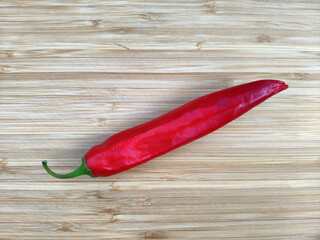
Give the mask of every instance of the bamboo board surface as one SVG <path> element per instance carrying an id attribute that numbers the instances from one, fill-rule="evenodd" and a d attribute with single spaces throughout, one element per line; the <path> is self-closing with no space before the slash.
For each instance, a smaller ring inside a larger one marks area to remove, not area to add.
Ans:
<path id="1" fill-rule="evenodd" d="M 251 0 L 230 1 L 166 0 L 99 1 L 95 0 L 59 1 L 4 0 L 0 3 L 0 239 L 248 239 L 320 239 L 320 61 L 320 4 L 318 0 L 255 1 Z M 76 179 L 60 180 L 52 178 L 42 169 L 41 160 L 46 159 L 55 172 L 67 173 L 79 166 L 82 157 L 91 146 L 98 144 L 117 132 L 152 119 L 204 94 L 242 83 L 265 78 L 284 80 L 290 87 L 218 131 L 140 166 L 115 176 L 94 179 L 84 176 Z"/>

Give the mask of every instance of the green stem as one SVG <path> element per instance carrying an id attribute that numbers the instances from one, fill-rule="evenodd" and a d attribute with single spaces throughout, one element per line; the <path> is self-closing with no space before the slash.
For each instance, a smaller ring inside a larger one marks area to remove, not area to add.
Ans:
<path id="1" fill-rule="evenodd" d="M 81 166 L 77 168 L 77 169 L 70 173 L 66 174 L 58 174 L 54 172 L 47 166 L 47 162 L 46 160 L 42 161 L 43 166 L 48 173 L 52 176 L 54 177 L 63 179 L 68 178 L 72 178 L 77 177 L 83 175 L 88 175 L 92 177 L 94 177 L 91 172 L 91 170 L 87 167 L 85 162 L 85 158 L 82 158 L 82 162 Z"/>

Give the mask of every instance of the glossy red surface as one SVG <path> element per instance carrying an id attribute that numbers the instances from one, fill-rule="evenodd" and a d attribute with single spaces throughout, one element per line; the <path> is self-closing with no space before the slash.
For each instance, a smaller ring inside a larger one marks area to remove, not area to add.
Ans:
<path id="1" fill-rule="evenodd" d="M 118 133 L 112 136 L 100 145 L 94 146 L 85 156 L 86 165 L 91 170 L 93 175 L 99 177 L 112 175 L 134 167 L 206 135 L 230 122 L 275 94 L 289 87 L 284 82 L 276 80 L 261 80 L 229 88 L 203 96 L 188 103 L 153 120 Z"/>

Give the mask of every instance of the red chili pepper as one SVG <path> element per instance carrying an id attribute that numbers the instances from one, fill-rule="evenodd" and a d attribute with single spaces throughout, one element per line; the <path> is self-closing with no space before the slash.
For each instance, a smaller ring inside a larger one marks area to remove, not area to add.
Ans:
<path id="1" fill-rule="evenodd" d="M 153 120 L 118 133 L 112 136 L 101 144 L 93 147 L 85 155 L 82 160 L 82 164 L 79 168 L 72 172 L 64 175 L 54 173 L 48 167 L 46 161 L 43 161 L 43 165 L 47 172 L 53 176 L 59 178 L 71 178 L 86 174 L 92 177 L 103 177 L 112 175 L 129 169 L 159 156 L 208 134 L 230 122 L 277 93 L 288 88 L 284 82 L 276 80 L 261 80 L 232 87 L 203 96 L 188 103 Z"/>

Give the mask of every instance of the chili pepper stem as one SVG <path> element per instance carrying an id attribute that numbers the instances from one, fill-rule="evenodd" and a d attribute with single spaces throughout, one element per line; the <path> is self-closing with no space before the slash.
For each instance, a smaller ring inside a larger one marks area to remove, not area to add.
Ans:
<path id="1" fill-rule="evenodd" d="M 82 158 L 82 163 L 77 169 L 70 173 L 66 174 L 58 174 L 54 172 L 48 167 L 47 162 L 48 161 L 44 160 L 43 159 L 42 164 L 45 169 L 51 176 L 62 179 L 69 178 L 74 178 L 83 175 L 88 175 L 92 177 L 94 177 L 91 172 L 91 170 L 87 167 L 85 162 L 85 158 Z"/>

